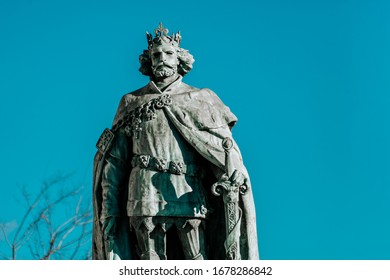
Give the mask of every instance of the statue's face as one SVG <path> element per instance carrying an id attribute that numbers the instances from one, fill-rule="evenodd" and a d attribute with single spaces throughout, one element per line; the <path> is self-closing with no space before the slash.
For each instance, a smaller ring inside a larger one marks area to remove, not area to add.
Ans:
<path id="1" fill-rule="evenodd" d="M 150 55 L 152 63 L 152 67 L 153 73 L 155 77 L 168 77 L 174 75 L 177 71 L 179 63 L 176 48 L 170 45 L 157 45 L 150 49 Z"/>

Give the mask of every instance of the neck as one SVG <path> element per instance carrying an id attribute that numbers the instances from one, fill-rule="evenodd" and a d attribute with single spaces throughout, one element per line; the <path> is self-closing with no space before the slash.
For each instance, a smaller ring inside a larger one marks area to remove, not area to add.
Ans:
<path id="1" fill-rule="evenodd" d="M 153 80 L 157 87 L 162 91 L 168 86 L 172 83 L 178 78 L 178 74 L 176 72 L 174 75 L 167 77 L 153 77 Z"/>

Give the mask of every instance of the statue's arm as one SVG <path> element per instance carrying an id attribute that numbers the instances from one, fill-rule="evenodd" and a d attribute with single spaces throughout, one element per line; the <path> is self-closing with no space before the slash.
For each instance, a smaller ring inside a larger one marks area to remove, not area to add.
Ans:
<path id="1" fill-rule="evenodd" d="M 116 218 L 124 214 L 119 212 L 121 208 L 120 206 L 122 189 L 127 185 L 125 182 L 127 178 L 129 170 L 129 156 L 131 152 L 130 142 L 125 133 L 123 128 L 119 128 L 115 133 L 115 136 L 111 147 L 105 160 L 103 169 L 101 185 L 102 187 L 102 209 L 100 221 L 103 225 L 103 229 L 105 233 L 106 237 L 114 232 L 115 228 L 115 222 Z"/>

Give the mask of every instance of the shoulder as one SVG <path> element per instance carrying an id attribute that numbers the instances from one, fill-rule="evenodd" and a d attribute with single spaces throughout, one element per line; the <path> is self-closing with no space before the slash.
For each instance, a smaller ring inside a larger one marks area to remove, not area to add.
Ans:
<path id="1" fill-rule="evenodd" d="M 200 89 L 196 87 L 190 85 L 183 82 L 181 82 L 180 87 L 179 86 L 180 91 L 185 92 L 192 92 L 199 91 Z"/>
<path id="2" fill-rule="evenodd" d="M 190 86 L 186 84 L 185 86 L 187 90 L 183 91 L 190 97 L 190 99 L 199 101 L 203 103 L 203 102 L 211 104 L 218 107 L 221 106 L 225 106 L 221 99 L 218 96 L 215 92 L 208 88 L 198 88 Z"/>
<path id="3" fill-rule="evenodd" d="M 122 96 L 121 102 L 123 102 L 123 106 L 127 106 L 135 101 L 139 99 L 147 93 L 149 88 L 149 85 L 147 85 L 134 91 L 128 93 Z"/>
<path id="4" fill-rule="evenodd" d="M 148 85 L 145 86 L 134 91 L 128 93 L 122 96 L 119 103 L 113 123 L 113 126 L 117 124 L 118 122 L 119 121 L 124 119 L 129 109 L 129 106 L 134 106 L 135 102 L 136 104 L 138 99 L 139 100 L 141 96 L 143 96 L 146 91 L 147 93 L 148 87 Z"/>
<path id="5" fill-rule="evenodd" d="M 210 128 L 216 128 L 228 124 L 229 126 L 233 126 L 237 120 L 236 116 L 231 112 L 230 108 L 225 105 L 217 95 L 217 94 L 208 88 L 197 88 L 188 86 L 188 90 L 182 92 L 174 96 L 173 95 L 174 106 L 171 106 L 171 110 L 175 113 L 176 117 L 188 126 L 194 127 L 199 129 Z"/>

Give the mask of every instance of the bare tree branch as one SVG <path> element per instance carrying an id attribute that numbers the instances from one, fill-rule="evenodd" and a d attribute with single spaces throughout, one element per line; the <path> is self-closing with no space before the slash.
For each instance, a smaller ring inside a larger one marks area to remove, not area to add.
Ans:
<path id="1" fill-rule="evenodd" d="M 10 247 L 12 246 L 10 240 L 9 242 L 8 236 L 5 230 L 5 226 L 2 224 L 0 224 L 0 229 L 8 246 Z"/>
<path id="2" fill-rule="evenodd" d="M 22 189 L 22 196 L 27 204 L 27 208 L 18 225 L 15 232 L 11 237 L 5 228 L 4 225 L 0 224 L 0 234 L 4 235 L 4 239 L 11 251 L 11 257 L 1 254 L 0 255 L 7 259 L 17 259 L 17 255 L 20 250 L 25 247 L 25 251 L 29 253 L 30 258 L 37 259 L 65 258 L 70 259 L 80 258 L 81 254 L 85 254 L 81 259 L 90 258 L 91 254 L 90 245 L 92 232 L 89 228 L 93 221 L 92 216 L 91 203 L 87 203 L 87 207 L 83 207 L 84 203 L 81 191 L 83 187 L 59 188 L 61 193 L 54 195 L 51 194 L 54 185 L 64 182 L 69 176 L 58 176 L 51 180 L 43 182 L 41 189 L 38 194 L 34 197 L 29 194 L 25 188 Z M 63 221 L 59 223 L 63 219 L 64 215 L 63 211 L 57 212 L 65 207 L 70 207 L 75 210 Z M 57 218 L 59 212 L 61 219 Z"/>

